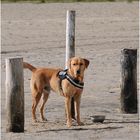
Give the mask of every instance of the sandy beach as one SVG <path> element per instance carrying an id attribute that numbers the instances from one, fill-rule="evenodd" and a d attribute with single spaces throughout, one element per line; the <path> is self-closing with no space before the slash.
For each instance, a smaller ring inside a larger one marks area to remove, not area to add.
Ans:
<path id="1" fill-rule="evenodd" d="M 139 31 L 138 2 L 126 3 L 128 2 L 105 2 L 98 3 L 48 3 L 44 4 L 26 3 L 2 3 L 2 53 L 1 51 L 2 59 L 2 65 L 1 74 L 2 78 L 1 91 L 1 98 L 2 136 L 1 140 L 62 140 L 132 140 L 139 140 L 139 123 L 138 114 L 122 114 L 120 110 L 120 89 L 121 67 L 120 63 L 121 55 L 121 50 L 125 48 L 133 48 L 135 49 L 139 47 Z M 24 60 L 36 66 L 57 67 L 65 68 L 65 61 L 66 11 L 69 10 L 76 10 L 76 55 L 90 60 L 90 65 L 85 73 L 85 85 L 81 103 L 81 118 L 85 125 L 83 126 L 78 126 L 74 123 L 71 128 L 66 128 L 64 104 L 64 98 L 55 93 L 52 92 L 46 105 L 46 116 L 49 122 L 33 124 L 31 118 L 31 95 L 29 83 L 30 83 L 31 72 L 27 70 L 24 70 L 25 112 L 25 133 L 6 133 L 6 113 L 5 104 L 6 100 L 5 95 L 5 59 L 9 57 L 23 57 Z M 93 123 L 89 117 L 94 115 L 105 115 L 106 117 L 104 123 Z"/>

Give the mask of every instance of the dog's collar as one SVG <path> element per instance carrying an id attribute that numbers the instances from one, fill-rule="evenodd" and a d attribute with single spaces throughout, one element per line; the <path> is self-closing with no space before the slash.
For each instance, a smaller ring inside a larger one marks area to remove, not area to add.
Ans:
<path id="1" fill-rule="evenodd" d="M 65 79 L 66 79 L 73 85 L 78 88 L 83 89 L 84 85 L 84 83 L 79 81 L 80 80 L 75 79 L 68 74 L 67 71 L 69 69 L 65 69 L 65 70 L 59 72 L 58 75 L 61 81 Z"/>

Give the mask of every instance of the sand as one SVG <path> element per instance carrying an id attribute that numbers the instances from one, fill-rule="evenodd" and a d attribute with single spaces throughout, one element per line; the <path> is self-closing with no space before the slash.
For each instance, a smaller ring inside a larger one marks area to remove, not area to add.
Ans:
<path id="1" fill-rule="evenodd" d="M 2 106 L 1 110 L 2 124 L 2 140 L 51 140 L 100 140 L 138 140 L 139 136 L 138 135 L 138 114 L 122 114 L 120 110 L 120 89 L 121 67 L 120 63 L 121 55 L 121 50 L 124 48 L 138 48 L 139 43 L 138 32 L 139 27 L 138 26 L 139 22 L 138 15 L 138 2 L 129 3 L 123 2 L 118 2 L 112 3 L 108 2 L 104 3 L 69 3 L 63 4 L 57 3 L 53 4 L 49 3 L 48 4 L 14 3 L 2 3 L 2 66 L 1 73 L 2 78 L 1 91 L 1 102 Z M 65 68 L 65 44 L 66 12 L 68 10 L 76 10 L 76 55 L 90 60 L 90 65 L 85 73 L 85 86 L 81 102 L 81 118 L 85 124 L 84 126 L 77 126 L 75 122 L 70 129 L 66 127 L 65 121 L 64 98 L 54 93 L 51 94 L 46 107 L 46 116 L 49 122 L 33 124 L 31 118 L 31 96 L 29 84 L 29 80 L 31 75 L 30 71 L 24 70 L 25 100 L 25 133 L 6 133 L 6 113 L 5 104 L 6 100 L 5 95 L 5 59 L 9 57 L 23 57 L 24 60 L 36 66 L 57 67 Z M 105 123 L 93 123 L 89 117 L 93 115 L 106 115 Z"/>

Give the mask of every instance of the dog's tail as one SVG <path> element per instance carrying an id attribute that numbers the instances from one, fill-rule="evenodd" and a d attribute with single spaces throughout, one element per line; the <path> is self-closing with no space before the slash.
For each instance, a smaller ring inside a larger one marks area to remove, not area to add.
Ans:
<path id="1" fill-rule="evenodd" d="M 36 69 L 36 67 L 35 67 L 30 64 L 26 62 L 23 62 L 23 67 L 26 69 L 28 69 L 32 71 L 33 73 Z"/>

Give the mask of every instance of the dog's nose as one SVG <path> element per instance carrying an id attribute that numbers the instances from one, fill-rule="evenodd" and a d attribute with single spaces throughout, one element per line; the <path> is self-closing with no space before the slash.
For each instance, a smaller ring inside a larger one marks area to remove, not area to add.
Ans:
<path id="1" fill-rule="evenodd" d="M 77 70 L 77 74 L 80 74 L 80 70 Z"/>

